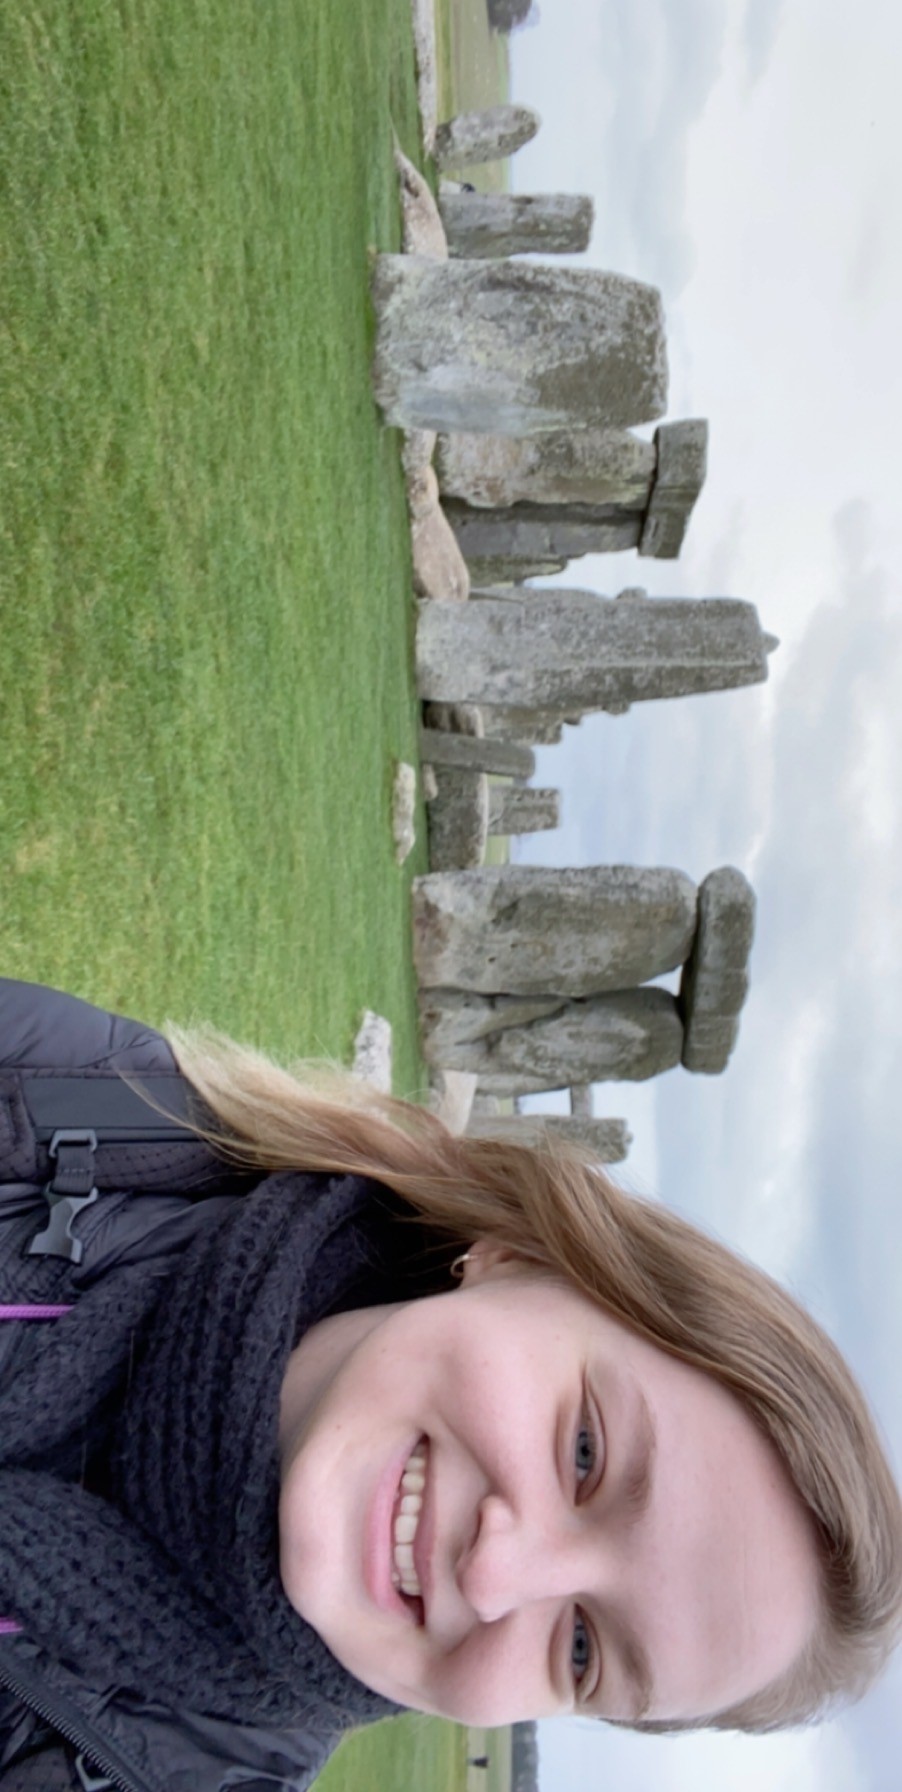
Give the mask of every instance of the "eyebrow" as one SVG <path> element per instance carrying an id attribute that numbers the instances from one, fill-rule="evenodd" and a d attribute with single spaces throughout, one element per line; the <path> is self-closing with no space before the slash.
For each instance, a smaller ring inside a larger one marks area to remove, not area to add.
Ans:
<path id="1" fill-rule="evenodd" d="M 633 1439 L 619 1490 L 619 1501 L 625 1517 L 625 1529 L 632 1531 L 647 1510 L 653 1488 L 657 1435 L 649 1408 L 641 1389 L 637 1390 L 636 1413 Z M 618 1626 L 621 1658 L 624 1673 L 633 1688 L 634 1701 L 628 1719 L 636 1723 L 646 1716 L 655 1699 L 655 1687 L 647 1652 L 631 1627 L 621 1622 Z"/>

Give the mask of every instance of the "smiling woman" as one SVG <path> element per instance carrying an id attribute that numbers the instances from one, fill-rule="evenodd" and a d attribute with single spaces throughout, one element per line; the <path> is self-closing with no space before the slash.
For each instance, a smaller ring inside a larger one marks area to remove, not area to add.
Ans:
<path id="1" fill-rule="evenodd" d="M 839 1353 L 801 1307 L 762 1273 L 660 1206 L 627 1198 L 582 1154 L 453 1136 L 429 1113 L 338 1080 L 302 1080 L 214 1035 L 158 1034 L 44 989 L 0 986 L 7 1133 L 0 1199 L 0 1270 L 10 1348 L 0 1367 L 0 1792 L 13 1792 L 24 1759 L 52 1747 L 129 1792 L 146 1792 L 189 1771 L 198 1787 L 306 1785 L 344 1728 L 406 1706 L 484 1725 L 571 1711 L 649 1727 L 771 1727 L 810 1719 L 870 1684 L 894 1646 L 902 1611 L 902 1510 L 871 1416 Z"/>

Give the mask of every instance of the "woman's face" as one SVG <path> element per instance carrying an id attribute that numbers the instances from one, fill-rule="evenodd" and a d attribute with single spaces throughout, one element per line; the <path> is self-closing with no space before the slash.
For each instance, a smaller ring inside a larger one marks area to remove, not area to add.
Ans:
<path id="1" fill-rule="evenodd" d="M 807 1519 L 774 1450 L 734 1398 L 710 1378 L 642 1340 L 571 1289 L 482 1248 L 471 1261 L 461 1288 L 432 1298 L 339 1316 L 314 1327 L 291 1357 L 282 1395 L 281 1573 L 287 1596 L 347 1669 L 371 1688 L 406 1706 L 480 1726 L 573 1711 L 612 1717 L 676 1720 L 709 1716 L 767 1685 L 792 1664 L 816 1623 L 818 1573 Z"/>

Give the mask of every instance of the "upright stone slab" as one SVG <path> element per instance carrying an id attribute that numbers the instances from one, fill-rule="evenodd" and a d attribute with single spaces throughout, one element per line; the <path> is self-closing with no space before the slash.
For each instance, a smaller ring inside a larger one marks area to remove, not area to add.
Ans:
<path id="1" fill-rule="evenodd" d="M 419 605 L 416 646 L 418 688 L 422 697 L 555 709 L 564 713 L 616 707 L 621 711 L 632 702 L 735 687 L 765 680 L 773 639 L 762 632 L 755 606 L 741 600 L 714 598 L 704 600 L 655 598 L 606 599 L 586 590 L 533 588 L 511 599 L 487 599 L 461 606 L 424 602 Z"/>
<path id="2" fill-rule="evenodd" d="M 598 1162 L 617 1163 L 626 1158 L 631 1137 L 625 1120 L 617 1118 L 592 1119 L 555 1115 L 500 1115 L 496 1117 L 473 1113 L 466 1129 L 469 1136 L 497 1138 L 530 1145 L 557 1139 L 589 1146 Z"/>
<path id="3" fill-rule="evenodd" d="M 638 547 L 642 522 L 641 513 L 607 505 L 564 505 L 523 503 L 497 510 L 474 508 L 454 500 L 444 500 L 444 512 L 472 574 L 472 562 L 535 562 L 552 558 L 567 560 L 591 553 L 623 552 Z"/>
<path id="4" fill-rule="evenodd" d="M 565 1003 L 522 1024 L 500 1025 L 508 998 L 481 998 L 448 990 L 421 990 L 419 998 L 422 1054 L 428 1064 L 477 1074 L 482 1085 L 483 1077 L 508 1079 L 512 1084 L 556 1088 L 572 1081 L 645 1080 L 675 1067 L 680 1061 L 683 1031 L 675 1000 L 667 991 L 656 987 L 627 990 Z"/>
<path id="5" fill-rule="evenodd" d="M 699 887 L 699 924 L 691 956 L 684 967 L 678 1000 L 685 1027 L 682 1063 L 688 1070 L 716 1075 L 725 1069 L 738 1035 L 739 1015 L 749 988 L 748 966 L 754 934 L 756 899 L 749 881 L 734 867 L 723 867 L 709 874 Z"/>
<path id="6" fill-rule="evenodd" d="M 563 738 L 563 721 L 559 712 L 514 706 L 504 707 L 485 705 L 480 708 L 486 738 L 534 744 L 557 744 Z"/>
<path id="7" fill-rule="evenodd" d="M 508 865 L 466 872 L 427 875 L 413 880 L 414 961 L 420 987 L 560 998 L 627 989 L 684 964 L 696 931 L 696 885 L 677 870 L 610 866 L 560 870 Z"/>
<path id="8" fill-rule="evenodd" d="M 499 785 L 492 786 L 489 792 L 488 819 L 488 831 L 490 835 L 507 836 L 557 828 L 560 824 L 560 792 L 556 789 Z"/>
<path id="9" fill-rule="evenodd" d="M 554 431 L 522 439 L 487 434 L 455 433 L 439 436 L 436 447 L 436 469 L 443 501 L 453 498 L 474 508 L 502 511 L 518 504 L 573 505 L 606 505 L 644 517 L 650 501 L 658 457 L 655 445 L 623 429 L 605 429 Z"/>
<path id="10" fill-rule="evenodd" d="M 695 419 L 660 426 L 655 433 L 657 456 L 655 474 L 639 542 L 639 554 L 648 557 L 675 558 L 679 555 L 692 511 L 704 484 L 707 466 L 708 425 L 705 420 Z"/>
<path id="11" fill-rule="evenodd" d="M 440 192 L 439 208 L 451 256 L 467 259 L 498 259 L 521 253 L 580 253 L 588 247 L 595 211 L 590 197 L 563 194 L 531 195 L 501 193 Z"/>
<path id="12" fill-rule="evenodd" d="M 438 125 L 435 135 L 433 155 L 440 170 L 457 169 L 505 158 L 514 154 L 535 136 L 541 124 L 539 113 L 522 105 L 504 104 L 478 111 L 460 114 Z"/>
<path id="13" fill-rule="evenodd" d="M 437 767 L 447 767 L 473 772 L 483 771 L 501 776 L 530 778 L 535 772 L 535 755 L 529 747 L 514 742 L 476 738 L 423 727 L 419 731 L 421 762 Z"/>
<path id="14" fill-rule="evenodd" d="M 510 586 L 522 585 L 527 579 L 541 578 L 545 579 L 565 570 L 568 563 L 566 557 L 548 558 L 532 562 L 524 561 L 516 557 L 497 557 L 489 558 L 475 557 L 466 563 L 472 585 L 500 585 L 507 581 Z"/>
<path id="15" fill-rule="evenodd" d="M 627 426 L 659 418 L 667 407 L 667 369 L 661 294 L 647 285 L 610 272 L 518 262 L 440 261 L 409 255 L 379 255 L 375 264 L 372 289 L 377 325 L 373 375 L 374 393 L 388 423 L 407 429 L 419 427 L 523 436 L 554 430 Z"/>

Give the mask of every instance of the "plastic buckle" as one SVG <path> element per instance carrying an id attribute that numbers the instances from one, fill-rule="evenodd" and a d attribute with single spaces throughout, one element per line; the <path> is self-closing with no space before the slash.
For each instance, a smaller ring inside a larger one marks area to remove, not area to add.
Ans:
<path id="1" fill-rule="evenodd" d="M 94 1184 L 84 1193 L 70 1192 L 55 1186 L 57 1176 L 67 1174 L 67 1165 L 59 1163 L 60 1150 L 67 1148 L 86 1153 L 86 1162 L 68 1166 L 68 1174 L 89 1182 L 93 1174 L 93 1157 L 98 1144 L 96 1132 L 89 1128 L 60 1128 L 53 1133 L 48 1149 L 49 1157 L 58 1167 L 53 1178 L 43 1190 L 50 1209 L 48 1224 L 33 1239 L 26 1254 L 61 1256 L 77 1266 L 82 1262 L 83 1243 L 73 1235 L 72 1226 L 79 1213 L 98 1199 L 99 1190 Z"/>

